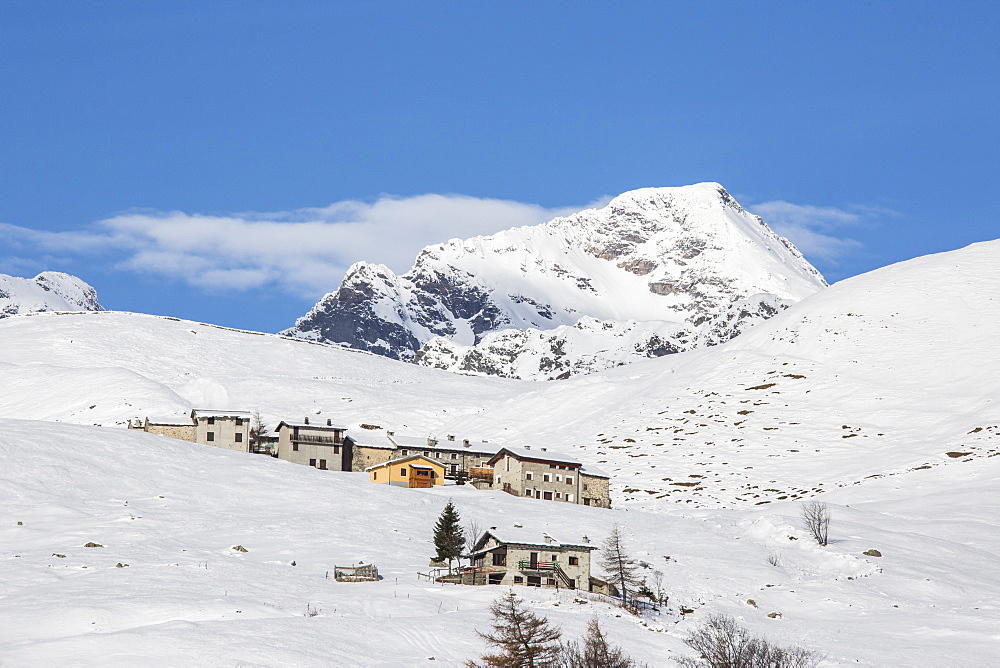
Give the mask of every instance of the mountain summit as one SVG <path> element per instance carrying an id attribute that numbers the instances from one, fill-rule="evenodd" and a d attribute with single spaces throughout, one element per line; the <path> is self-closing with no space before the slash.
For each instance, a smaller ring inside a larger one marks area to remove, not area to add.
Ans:
<path id="1" fill-rule="evenodd" d="M 685 187 L 641 189 L 623 193 L 601 209 L 589 209 L 536 226 L 524 227 L 423 248 L 410 270 L 399 277 L 385 266 L 360 262 L 351 267 L 338 291 L 328 294 L 285 334 L 341 344 L 394 358 L 462 372 L 540 379 L 564 377 L 728 340 L 753 323 L 826 286 L 822 277 L 788 241 L 775 234 L 760 218 L 747 212 L 718 183 L 703 183 Z"/>
<path id="2" fill-rule="evenodd" d="M 22 278 L 0 274 L 0 318 L 23 313 L 46 311 L 100 311 L 104 310 L 99 303 L 96 290 L 81 279 L 65 273 L 48 271 L 41 273 L 31 279 Z"/>

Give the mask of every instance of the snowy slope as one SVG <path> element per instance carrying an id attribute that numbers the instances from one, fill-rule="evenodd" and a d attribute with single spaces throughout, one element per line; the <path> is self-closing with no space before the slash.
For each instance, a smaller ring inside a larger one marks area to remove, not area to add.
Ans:
<path id="1" fill-rule="evenodd" d="M 50 311 L 98 311 L 103 310 L 98 301 L 96 290 L 91 286 L 75 276 L 58 272 L 44 272 L 31 279 L 21 278 L 0 274 L 0 318 L 23 313 Z"/>
<path id="2" fill-rule="evenodd" d="M 0 653 L 4 665 L 148 666 L 217 665 L 457 666 L 487 649 L 474 631 L 488 627 L 487 603 L 504 589 L 431 584 L 415 576 L 427 570 L 431 529 L 447 498 L 453 499 L 464 519 L 509 529 L 514 523 L 575 541 L 582 532 L 600 541 L 614 522 L 624 526 L 628 550 L 664 573 L 669 609 L 641 620 L 565 591 L 513 588 L 537 611 L 575 638 L 596 613 L 609 637 L 650 666 L 665 666 L 687 651 L 681 639 L 714 611 L 737 616 L 743 624 L 779 643 L 800 645 L 826 653 L 826 665 L 898 666 L 989 665 L 995 660 L 1000 506 L 994 493 L 1000 458 L 978 460 L 965 467 L 920 471 L 903 486 L 885 479 L 825 495 L 833 510 L 832 544 L 821 549 L 797 526 L 798 505 L 788 502 L 761 509 L 672 512 L 605 510 L 523 500 L 504 494 L 451 486 L 435 490 L 410 490 L 373 485 L 357 474 L 318 471 L 265 457 L 225 451 L 126 430 L 3 419 L 0 517 Z M 384 579 L 377 583 L 338 583 L 325 577 L 333 565 L 374 561 Z M 870 548 L 881 550 L 881 559 L 860 554 Z M 779 554 L 779 566 L 767 563 L 771 554 Z"/>
<path id="3" fill-rule="evenodd" d="M 727 340 L 749 325 L 822 288 L 826 283 L 790 243 L 774 234 L 761 219 L 748 213 L 716 182 L 677 188 L 646 188 L 619 195 L 604 208 L 585 211 L 538 226 L 515 228 L 488 236 L 425 247 L 408 273 L 398 276 L 384 266 L 358 262 L 349 270 L 339 291 L 327 295 L 286 334 L 309 339 L 340 343 L 395 358 L 447 369 L 506 375 L 516 366 L 521 377 L 541 379 L 607 368 L 635 358 L 647 358 Z M 540 367 L 534 360 L 542 355 L 553 358 L 557 371 Z M 632 334 L 626 342 L 613 332 L 627 322 Z M 511 366 L 497 359 L 492 350 L 499 348 L 499 355 L 516 358 Z M 530 336 L 517 338 L 508 330 L 529 330 Z M 599 324 L 568 331 L 582 320 Z M 670 331 L 669 342 L 663 342 L 663 331 Z"/>

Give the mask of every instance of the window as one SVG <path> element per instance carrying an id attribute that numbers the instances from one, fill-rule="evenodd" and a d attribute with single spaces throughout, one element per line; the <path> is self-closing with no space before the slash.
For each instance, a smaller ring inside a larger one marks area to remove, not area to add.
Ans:
<path id="1" fill-rule="evenodd" d="M 545 482 L 549 482 L 551 481 L 551 477 L 550 474 L 543 474 L 543 481 Z"/>
<path id="2" fill-rule="evenodd" d="M 294 451 L 298 451 L 299 449 L 299 444 L 297 443 L 293 443 L 292 446 L 292 450 Z"/>
<path id="3" fill-rule="evenodd" d="M 513 580 L 515 584 L 519 584 L 523 583 L 523 576 L 514 576 Z"/>
<path id="4" fill-rule="evenodd" d="M 380 473 L 376 470 L 377 471 L 373 471 L 373 480 L 378 480 L 379 474 Z"/>
<path id="5" fill-rule="evenodd" d="M 340 454 L 340 446 L 336 445 L 333 447 L 334 454 Z"/>
<path id="6" fill-rule="evenodd" d="M 586 491 L 588 490 L 588 485 L 585 483 L 583 486 L 583 490 Z"/>
<path id="7" fill-rule="evenodd" d="M 562 480 L 562 476 L 557 474 L 555 478 L 556 482 L 561 482 Z"/>
<path id="8" fill-rule="evenodd" d="M 407 456 L 408 454 L 408 450 L 404 449 L 400 451 L 402 456 Z"/>
<path id="9" fill-rule="evenodd" d="M 575 566 L 579 565 L 579 558 L 577 557 L 572 556 L 568 557 L 568 564 L 571 566 Z"/>
<path id="10" fill-rule="evenodd" d="M 556 499 L 560 499 L 562 498 L 562 494 L 560 492 L 556 492 L 555 497 Z"/>
<path id="11" fill-rule="evenodd" d="M 531 471 L 525 473 L 525 479 L 528 480 L 533 480 L 533 475 Z"/>
<path id="12" fill-rule="evenodd" d="M 213 432 L 207 432 L 207 441 L 212 443 L 215 439 L 215 433 Z"/>
<path id="13" fill-rule="evenodd" d="M 207 418 L 207 424 L 212 425 L 216 424 L 215 423 L 215 418 L 216 417 L 212 416 Z"/>
<path id="14" fill-rule="evenodd" d="M 494 552 L 492 555 L 492 562 L 494 566 L 506 566 L 506 554 Z"/>
<path id="15" fill-rule="evenodd" d="M 243 424 L 243 419 L 238 417 L 235 420 L 235 425 L 238 426 L 242 426 Z"/>
<path id="16" fill-rule="evenodd" d="M 565 480 L 567 484 L 572 485 L 574 481 L 573 477 L 571 476 L 566 476 L 566 478 Z"/>
<path id="17" fill-rule="evenodd" d="M 453 460 L 457 459 L 457 453 L 451 453 L 451 459 Z"/>
<path id="18" fill-rule="evenodd" d="M 552 500 L 553 496 L 553 494 L 551 491 L 547 491 L 543 493 L 544 500 Z"/>
<path id="19" fill-rule="evenodd" d="M 489 573 L 488 576 L 488 584 L 493 585 L 498 585 L 502 584 L 504 573 Z"/>
<path id="20" fill-rule="evenodd" d="M 327 460 L 325 459 L 320 459 L 319 462 L 319 468 L 322 470 L 327 470 Z"/>
<path id="21" fill-rule="evenodd" d="M 400 470 L 400 475 L 402 476 L 406 476 L 407 472 L 407 471 L 406 467 L 401 467 Z"/>
<path id="22" fill-rule="evenodd" d="M 525 489 L 524 492 L 524 496 L 528 496 L 528 497 L 532 496 L 532 491 L 529 489 Z"/>
<path id="23" fill-rule="evenodd" d="M 419 476 L 427 476 L 431 473 L 430 472 L 426 470 L 422 470 L 418 469 L 415 473 Z"/>
<path id="24" fill-rule="evenodd" d="M 558 555 L 556 554 L 552 554 L 551 557 L 551 561 L 553 562 L 557 562 L 558 560 Z"/>
<path id="25" fill-rule="evenodd" d="M 311 458 L 309 461 L 309 465 L 313 467 L 317 466 L 316 465 L 316 460 L 315 458 Z"/>
<path id="26" fill-rule="evenodd" d="M 428 457 L 429 455 L 429 451 L 423 451 L 423 456 Z"/>
<path id="27" fill-rule="evenodd" d="M 555 464 L 551 464 L 550 463 L 549 468 L 554 469 L 556 468 L 556 466 Z"/>
<path id="28" fill-rule="evenodd" d="M 235 434 L 235 442 L 242 442 L 243 440 L 243 434 L 242 432 L 238 432 L 236 433 Z"/>
<path id="29" fill-rule="evenodd" d="M 553 578 L 547 578 L 546 581 L 546 585 L 553 586 L 556 584 L 555 579 Z"/>

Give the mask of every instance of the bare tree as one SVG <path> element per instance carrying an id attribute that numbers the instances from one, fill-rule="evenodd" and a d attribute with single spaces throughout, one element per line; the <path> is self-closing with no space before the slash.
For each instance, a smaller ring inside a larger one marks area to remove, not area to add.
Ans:
<path id="1" fill-rule="evenodd" d="M 471 520 L 466 524 L 464 533 L 466 542 L 465 545 L 467 554 L 471 554 L 472 552 L 483 535 L 484 531 L 481 525 L 475 520 Z"/>
<path id="2" fill-rule="evenodd" d="M 814 538 L 820 545 L 825 546 L 828 544 L 828 536 L 831 517 L 827 504 L 816 501 L 812 501 L 803 505 L 802 510 L 802 515 L 803 521 L 807 529 Z"/>
<path id="3" fill-rule="evenodd" d="M 560 638 L 561 632 L 558 627 L 551 626 L 546 618 L 537 616 L 525 607 L 514 593 L 511 592 L 496 599 L 489 608 L 493 616 L 493 631 L 488 633 L 476 631 L 479 636 L 499 649 L 498 653 L 484 655 L 481 659 L 482 663 L 471 661 L 465 662 L 468 668 L 496 667 L 509 668 L 541 668 L 558 666 L 561 654 Z"/>
<path id="4" fill-rule="evenodd" d="M 563 646 L 560 668 L 640 668 L 639 664 L 625 654 L 621 648 L 610 645 L 595 616 L 588 624 L 588 631 L 582 642 L 572 641 Z"/>
<path id="5" fill-rule="evenodd" d="M 712 614 L 707 621 L 683 641 L 700 655 L 696 658 L 684 657 L 678 660 L 679 665 L 689 668 L 810 668 L 817 665 L 823 657 L 816 652 L 797 647 L 787 648 L 778 647 L 764 638 L 753 636 L 744 628 L 738 625 L 732 617 Z"/>
<path id="6" fill-rule="evenodd" d="M 267 426 L 263 419 L 259 409 L 255 409 L 252 415 L 250 431 L 250 440 L 251 450 L 257 450 L 263 442 L 264 436 L 267 432 Z"/>
<path id="7" fill-rule="evenodd" d="M 635 561 L 626 551 L 624 547 L 621 528 L 616 524 L 612 528 L 611 532 L 603 543 L 599 556 L 599 563 L 608 576 L 609 582 L 617 588 L 623 604 L 627 605 L 634 592 L 644 583 L 638 572 L 638 567 Z"/>

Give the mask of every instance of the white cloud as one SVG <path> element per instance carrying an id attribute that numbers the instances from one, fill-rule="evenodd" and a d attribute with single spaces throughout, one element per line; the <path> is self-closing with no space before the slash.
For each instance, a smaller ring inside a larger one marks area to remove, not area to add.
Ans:
<path id="1" fill-rule="evenodd" d="M 429 194 L 405 198 L 384 196 L 372 203 L 351 200 L 334 203 L 327 207 L 272 213 L 242 213 L 225 217 L 177 212 L 131 212 L 94 223 L 84 230 L 53 232 L 0 224 L 0 241 L 21 254 L 42 252 L 80 255 L 109 254 L 119 269 L 173 278 L 204 289 L 243 290 L 273 285 L 291 293 L 313 298 L 336 288 L 349 264 L 361 260 L 385 264 L 398 273 L 407 270 L 421 247 L 453 238 L 489 234 L 511 227 L 538 224 L 586 207 L 551 208 L 511 201 L 452 195 Z M 603 205 L 605 199 L 587 206 Z"/>
<path id="2" fill-rule="evenodd" d="M 774 231 L 790 240 L 805 255 L 813 259 L 834 263 L 840 258 L 860 250 L 863 245 L 859 241 L 838 234 L 842 228 L 863 224 L 875 215 L 893 213 L 886 210 L 876 210 L 869 207 L 853 207 L 853 211 L 837 208 L 795 204 L 780 200 L 746 206 L 751 212 L 762 217 Z"/>

